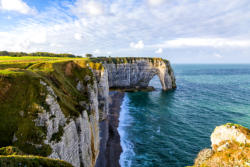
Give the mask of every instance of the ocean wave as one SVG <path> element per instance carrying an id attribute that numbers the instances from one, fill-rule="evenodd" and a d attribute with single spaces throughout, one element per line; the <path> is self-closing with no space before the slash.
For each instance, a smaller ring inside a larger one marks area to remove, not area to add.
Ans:
<path id="1" fill-rule="evenodd" d="M 129 114 L 128 104 L 129 102 L 129 98 L 125 95 L 121 108 L 119 120 L 118 132 L 120 136 L 121 144 L 121 145 L 123 152 L 121 153 L 119 162 L 121 166 L 122 167 L 131 167 L 132 163 L 132 157 L 134 157 L 135 156 L 134 147 L 133 143 L 129 140 L 128 134 L 126 132 L 127 128 L 130 126 L 133 121 L 133 119 Z"/>

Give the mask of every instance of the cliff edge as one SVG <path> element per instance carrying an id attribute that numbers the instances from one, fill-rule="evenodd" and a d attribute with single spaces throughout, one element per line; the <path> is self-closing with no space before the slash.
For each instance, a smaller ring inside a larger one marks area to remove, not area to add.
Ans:
<path id="1" fill-rule="evenodd" d="M 100 124 L 109 118 L 109 88 L 117 87 L 121 88 L 128 87 L 138 88 L 148 86 L 149 81 L 155 75 L 159 75 L 164 90 L 175 88 L 175 79 L 170 65 L 168 61 L 157 58 L 95 58 L 89 59 L 85 58 L 33 57 L 4 57 L 0 62 L 0 147 L 13 146 L 18 147 L 25 155 L 40 156 L 63 160 L 70 163 L 76 167 L 84 166 L 87 167 L 94 167 L 98 158 L 102 153 L 106 155 L 106 150 L 99 154 L 100 150 L 100 145 L 108 145 L 108 140 L 102 140 L 100 128 Z M 0 163 L 3 162 L 4 156 L 0 156 Z M 106 163 L 101 166 L 106 166 Z"/>
<path id="2" fill-rule="evenodd" d="M 250 165 L 250 130 L 237 124 L 228 123 L 228 124 L 223 125 L 216 127 L 214 131 L 211 136 L 211 145 L 212 149 L 205 149 L 200 152 L 197 157 L 195 161 L 195 163 L 193 167 L 237 167 L 235 166 L 242 167 L 249 167 Z"/>

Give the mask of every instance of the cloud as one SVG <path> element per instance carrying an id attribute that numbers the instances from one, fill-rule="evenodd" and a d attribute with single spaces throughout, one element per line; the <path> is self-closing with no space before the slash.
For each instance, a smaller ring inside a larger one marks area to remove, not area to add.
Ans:
<path id="1" fill-rule="evenodd" d="M 103 8 L 101 3 L 93 2 L 95 1 L 90 1 L 87 5 L 87 10 L 90 15 L 99 15 L 103 14 Z"/>
<path id="2" fill-rule="evenodd" d="M 92 52 L 95 54 L 100 54 L 102 52 L 98 49 L 97 49 Z"/>
<path id="3" fill-rule="evenodd" d="M 112 55 L 121 56 L 152 56 L 157 51 L 160 55 L 161 49 L 168 52 L 169 58 L 180 61 L 192 61 L 198 57 L 200 61 L 208 61 L 203 57 L 209 57 L 209 61 L 218 60 L 213 54 L 218 53 L 228 56 L 223 57 L 223 61 L 229 58 L 228 54 L 234 55 L 244 53 L 250 63 L 250 48 L 249 44 L 250 36 L 249 22 L 250 12 L 249 0 L 208 0 L 210 1 L 199 0 L 190 2 L 186 0 L 177 0 L 173 1 L 165 0 L 117 0 L 113 1 L 103 0 L 76 0 L 63 3 L 57 1 L 51 3 L 44 1 L 45 4 L 39 7 L 39 14 L 20 16 L 16 13 L 13 14 L 0 11 L 0 17 L 5 18 L 9 15 L 12 19 L 3 21 L 0 27 L 0 50 L 25 51 L 29 52 L 36 51 L 65 52 L 71 52 L 78 55 L 82 53 L 93 53 L 93 51 L 100 54 L 107 55 L 107 51 L 112 51 Z M 4 0 L 8 2 L 29 2 L 26 0 Z M 31 7 L 27 6 L 26 10 L 18 10 L 22 13 L 29 13 Z M 0 10 L 7 10 L 2 7 L 2 0 L 0 0 Z M 200 54 L 195 53 L 202 50 Z"/>
<path id="4" fill-rule="evenodd" d="M 46 28 L 38 27 L 26 27 L 25 29 L 21 29 L 17 31 L 9 32 L 0 32 L 0 39 L 4 39 L 5 40 L 0 40 L 0 50 L 19 51 L 23 51 L 28 52 L 37 51 L 37 46 L 41 46 L 45 44 L 47 45 L 48 44 L 47 48 L 50 48 L 50 43 L 46 43 L 48 42 L 47 37 L 47 32 Z"/>
<path id="5" fill-rule="evenodd" d="M 223 58 L 221 57 L 223 56 L 217 53 L 213 55 L 215 57 L 219 59 Z"/>
<path id="6" fill-rule="evenodd" d="M 23 14 L 34 13 L 35 11 L 35 10 L 29 7 L 26 3 L 21 0 L 0 0 L 0 9 L 10 11 L 15 11 Z"/>
<path id="7" fill-rule="evenodd" d="M 244 40 L 225 38 L 176 38 L 178 39 L 170 40 L 166 41 L 160 44 L 154 45 L 154 47 L 170 48 L 174 48 L 191 47 L 215 47 L 213 48 L 230 47 L 250 47 L 250 40 Z"/>
<path id="8" fill-rule="evenodd" d="M 82 35 L 80 33 L 76 33 L 75 32 L 74 37 L 76 40 L 81 40 L 82 39 Z"/>
<path id="9" fill-rule="evenodd" d="M 47 31 L 43 29 L 37 29 L 39 30 L 32 31 L 28 31 L 27 34 L 25 34 L 27 40 L 36 44 L 42 44 L 47 42 Z"/>
<path id="10" fill-rule="evenodd" d="M 162 4 L 162 2 L 163 4 L 165 0 L 148 0 L 149 5 L 154 6 L 158 6 Z"/>
<path id="11" fill-rule="evenodd" d="M 163 53 L 163 49 L 161 48 L 158 49 L 154 52 L 158 54 L 159 54 Z"/>
<path id="12" fill-rule="evenodd" d="M 76 0 L 75 4 L 74 5 L 70 5 L 70 7 L 73 13 L 74 13 L 78 16 L 81 17 L 85 15 L 86 14 L 90 16 L 99 16 L 104 14 L 104 5 L 103 3 L 91 0 Z"/>
<path id="13" fill-rule="evenodd" d="M 144 48 L 144 44 L 142 40 L 141 40 L 136 43 L 132 42 L 130 43 L 130 47 L 136 49 L 143 49 Z"/>
<path id="14" fill-rule="evenodd" d="M 62 45 L 55 43 L 51 43 L 50 46 L 53 47 L 62 47 Z"/>

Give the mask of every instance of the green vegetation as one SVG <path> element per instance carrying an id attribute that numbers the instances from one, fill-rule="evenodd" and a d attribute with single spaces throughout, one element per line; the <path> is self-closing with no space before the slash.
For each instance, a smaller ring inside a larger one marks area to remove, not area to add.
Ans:
<path id="1" fill-rule="evenodd" d="M 62 136 L 63 136 L 64 131 L 63 126 L 60 125 L 58 131 L 59 132 L 54 133 L 51 138 L 50 141 L 54 141 L 59 142 L 60 141 Z"/>
<path id="2" fill-rule="evenodd" d="M 41 166 L 46 167 L 73 167 L 72 165 L 64 161 L 60 160 L 52 159 L 44 157 L 27 155 L 15 155 L 1 156 L 0 154 L 0 166 L 3 167 L 37 167 Z"/>
<path id="3" fill-rule="evenodd" d="M 36 57 L 68 57 L 72 58 L 76 57 L 80 57 L 81 56 L 76 56 L 72 54 L 67 54 L 65 53 L 61 54 L 57 54 L 45 52 L 38 52 L 32 53 L 16 52 L 0 51 L 0 56 L 4 56 L 19 57 L 29 56 Z"/>
<path id="4" fill-rule="evenodd" d="M 0 148 L 0 155 L 23 155 L 23 152 L 16 147 L 10 146 L 6 146 L 8 147 L 4 147 Z"/>
<path id="5" fill-rule="evenodd" d="M 210 155 L 203 154 L 210 149 L 205 149 L 200 152 L 197 157 L 195 161 L 195 163 L 193 167 L 211 167 L 232 166 L 237 166 L 248 167 L 250 163 L 250 148 L 249 141 L 245 143 L 240 143 L 236 141 L 233 139 L 229 140 L 225 140 L 219 143 L 219 145 L 215 147 L 213 145 L 213 150 Z M 246 136 L 247 140 L 250 140 L 250 129 L 248 129 L 238 124 L 228 123 L 223 126 L 230 127 L 232 127 L 239 130 Z M 219 148 L 224 148 L 222 149 L 217 149 Z"/>
<path id="6" fill-rule="evenodd" d="M 137 61 L 141 59 L 146 59 L 153 63 L 157 62 L 158 61 L 164 61 L 168 63 L 170 63 L 166 60 L 161 59 L 163 58 L 156 58 L 140 57 L 99 57 L 95 58 L 92 58 L 91 61 L 94 62 L 104 62 L 118 64 L 128 63 L 132 63 Z"/>
<path id="7" fill-rule="evenodd" d="M 14 167 L 18 166 L 23 167 L 35 167 L 39 166 L 54 167 L 72 167 L 72 165 L 66 162 L 61 160 L 57 160 L 39 156 L 27 155 L 26 155 L 16 147 L 10 146 L 6 147 L 0 148 L 0 166 L 3 167 Z"/>
<path id="8" fill-rule="evenodd" d="M 228 141 L 228 148 L 222 151 L 214 151 L 213 154 L 202 162 L 199 162 L 198 159 L 196 161 L 194 167 L 212 167 L 231 166 L 238 166 L 247 167 L 250 161 L 250 147 L 247 145 L 243 145 L 238 143 L 234 141 Z"/>
<path id="9" fill-rule="evenodd" d="M 250 140 L 250 129 L 248 129 L 245 127 L 241 125 L 232 123 L 228 123 L 226 124 L 225 125 L 225 126 L 229 126 L 230 127 L 234 126 L 234 128 L 238 129 L 245 135 L 246 135 L 249 140 Z"/>
<path id="10" fill-rule="evenodd" d="M 13 145 L 20 146 L 19 148 L 23 151 L 28 153 L 32 152 L 33 154 L 40 154 L 40 153 L 33 153 L 33 149 L 34 150 L 41 150 L 41 154 L 42 155 L 47 155 L 50 153 L 47 148 L 47 145 L 43 144 L 43 140 L 45 139 L 46 135 L 45 127 L 37 127 L 33 121 L 37 116 L 38 113 L 41 112 L 38 104 L 45 107 L 45 95 L 41 96 L 39 92 L 45 93 L 45 88 L 41 86 L 39 78 L 34 74 L 27 71 L 23 71 L 25 72 L 20 74 L 13 73 L 0 77 L 0 112 L 0 124 L 1 134 L 0 143 L 0 147 L 9 145 Z M 41 144 L 41 148 L 37 149 L 32 145 L 27 143 Z M 18 140 L 13 143 L 13 137 L 14 133 Z M 11 119 L 5 119 L 9 117 Z"/>
<path id="11" fill-rule="evenodd" d="M 85 57 L 90 58 L 94 57 L 93 56 L 92 54 L 86 54 Z"/>

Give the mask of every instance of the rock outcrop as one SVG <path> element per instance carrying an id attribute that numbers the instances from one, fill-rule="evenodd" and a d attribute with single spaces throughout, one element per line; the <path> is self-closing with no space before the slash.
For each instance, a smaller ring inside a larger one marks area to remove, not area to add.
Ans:
<path id="1" fill-rule="evenodd" d="M 224 125 L 216 127 L 214 131 L 211 136 L 211 143 L 212 149 L 205 149 L 200 152 L 196 158 L 194 167 L 201 167 L 205 166 L 210 167 L 236 167 L 234 166 L 243 167 L 249 167 L 250 165 L 250 130 L 246 128 L 236 124 L 234 124 L 229 123 Z"/>
<path id="2" fill-rule="evenodd" d="M 0 146 L 12 145 L 20 148 L 24 153 L 49 157 L 51 158 L 64 160 L 76 167 L 94 167 L 98 158 L 100 144 L 104 149 L 107 145 L 115 143 L 110 142 L 109 137 L 112 136 L 110 129 L 117 127 L 118 122 L 114 120 L 109 121 L 110 116 L 109 113 L 109 88 L 134 88 L 147 87 L 149 82 L 155 75 L 159 76 L 163 89 L 168 90 L 176 87 L 174 75 L 169 62 L 163 59 L 143 58 L 102 58 L 100 59 L 80 60 L 82 59 L 53 62 L 35 63 L 19 70 L 22 71 L 16 75 L 9 74 L 0 76 L 0 126 L 0 135 L 5 137 L 0 139 Z M 113 152 L 105 149 L 100 153 L 100 157 L 110 157 L 107 152 Z M 107 163 L 99 163 L 99 167 L 106 167 Z M 8 127 L 5 122 L 12 116 Z M 119 140 L 118 132 L 114 140 Z M 117 125 L 109 125 L 113 121 Z M 105 128 L 99 128 L 101 124 Z M 117 158 L 120 154 L 116 153 Z"/>
<path id="3" fill-rule="evenodd" d="M 108 77 L 109 82 L 109 86 L 112 88 L 143 88 L 148 87 L 150 80 L 156 75 L 159 77 L 162 87 L 163 90 L 167 90 L 172 89 L 176 87 L 174 74 L 169 62 L 166 60 L 155 58 L 156 59 L 150 58 L 136 58 L 138 59 L 133 59 L 128 63 L 122 63 L 124 62 L 116 63 L 109 63 L 111 62 L 104 63 L 105 68 L 107 69 L 109 78 Z"/>

